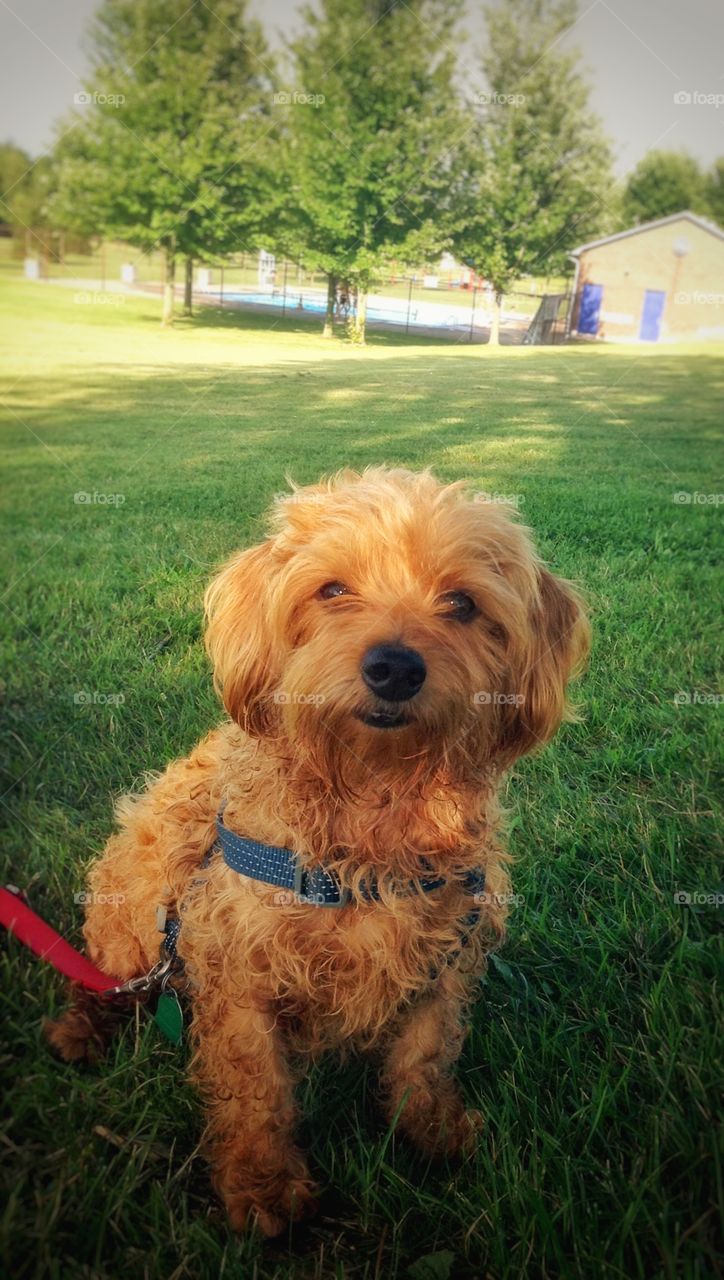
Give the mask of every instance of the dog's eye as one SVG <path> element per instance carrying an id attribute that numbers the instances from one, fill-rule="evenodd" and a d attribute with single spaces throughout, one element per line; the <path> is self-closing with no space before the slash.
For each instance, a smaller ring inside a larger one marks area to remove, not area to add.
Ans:
<path id="1" fill-rule="evenodd" d="M 333 581 L 327 583 L 320 588 L 317 594 L 322 599 L 331 599 L 349 594 L 348 588 L 342 583 L 338 581 Z"/>
<path id="2" fill-rule="evenodd" d="M 470 596 L 462 592 L 452 591 L 443 594 L 438 600 L 438 604 L 444 612 L 447 617 L 460 621 L 468 621 L 476 614 L 477 610 L 475 603 Z"/>

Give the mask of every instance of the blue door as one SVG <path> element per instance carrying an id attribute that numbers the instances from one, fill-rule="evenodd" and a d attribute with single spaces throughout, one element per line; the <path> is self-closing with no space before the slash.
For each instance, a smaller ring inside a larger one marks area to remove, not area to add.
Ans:
<path id="1" fill-rule="evenodd" d="M 665 303 L 666 294 L 662 291 L 646 290 L 644 297 L 639 335 L 640 340 L 655 342 L 659 340 L 662 319 Z"/>
<path id="2" fill-rule="evenodd" d="M 597 335 L 599 327 L 599 316 L 604 286 L 595 284 L 585 283 L 582 289 L 577 329 L 579 333 Z"/>

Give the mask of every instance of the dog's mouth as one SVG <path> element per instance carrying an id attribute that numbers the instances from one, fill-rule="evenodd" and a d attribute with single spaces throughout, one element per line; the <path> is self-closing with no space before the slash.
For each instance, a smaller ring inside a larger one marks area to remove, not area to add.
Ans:
<path id="1" fill-rule="evenodd" d="M 369 727 L 380 729 L 389 729 L 400 728 L 412 723 L 412 718 L 401 712 L 391 712 L 380 710 L 357 709 L 354 714 L 357 719 Z"/>

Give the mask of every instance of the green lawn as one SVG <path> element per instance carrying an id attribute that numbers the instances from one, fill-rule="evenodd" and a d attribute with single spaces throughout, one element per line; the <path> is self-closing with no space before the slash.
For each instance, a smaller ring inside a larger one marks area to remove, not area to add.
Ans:
<path id="1" fill-rule="evenodd" d="M 2 941 L 5 1208 L 2 1245 L 5 1274 L 91 1280 L 246 1277 L 444 1280 L 476 1277 L 701 1278 L 715 1274 L 716 1192 L 722 1188 L 715 1141 L 718 908 L 694 896 L 721 891 L 714 776 L 723 709 L 706 697 L 721 690 L 716 668 L 722 508 L 672 495 L 722 491 L 720 435 L 724 367 L 717 347 L 501 350 L 373 336 L 365 351 L 323 341 L 306 325 L 209 311 L 162 333 L 153 298 L 83 306 L 64 288 L 4 282 L 0 295 L 6 582 L 3 611 L 5 781 L 2 796 L 4 877 L 27 888 L 35 908 L 77 941 L 84 868 L 111 829 L 111 798 L 186 749 L 219 717 L 200 641 L 200 595 L 215 563 L 259 534 L 258 518 L 289 472 L 302 482 L 344 464 L 403 463 L 520 498 L 520 509 L 554 568 L 580 581 L 592 602 L 595 640 L 591 668 L 579 691 L 586 719 L 564 729 L 552 749 L 518 767 L 506 790 L 518 905 L 506 947 L 486 978 L 461 1067 L 465 1092 L 489 1119 L 478 1155 L 461 1167 L 430 1167 L 382 1126 L 374 1107 L 374 1072 L 365 1062 L 325 1063 L 303 1090 L 304 1138 L 325 1191 L 320 1218 L 286 1241 L 236 1240 L 228 1231 L 198 1154 L 200 1112 L 183 1076 L 184 1059 L 140 1015 L 100 1069 L 70 1069 L 49 1057 L 38 1023 L 64 1001 L 63 982 L 14 943 Z"/>

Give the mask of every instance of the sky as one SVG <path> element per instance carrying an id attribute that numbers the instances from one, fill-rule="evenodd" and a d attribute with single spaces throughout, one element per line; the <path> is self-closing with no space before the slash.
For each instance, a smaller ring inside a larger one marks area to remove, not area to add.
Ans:
<path id="1" fill-rule="evenodd" d="M 614 147 L 616 175 L 623 178 L 650 148 L 689 150 L 705 167 L 724 152 L 724 0 L 579 0 L 579 18 L 561 44 L 580 48 L 591 87 L 591 103 L 600 116 Z M 84 34 L 98 0 L 0 0 L 0 140 L 14 141 L 36 158 L 52 144 L 55 122 L 70 110 L 88 65 Z M 262 20 L 272 47 L 299 29 L 298 0 L 250 0 L 249 10 Z M 459 51 L 465 67 L 475 67 L 475 52 L 483 40 L 484 26 L 480 0 L 467 0 L 467 38 L 460 38 Z"/>

